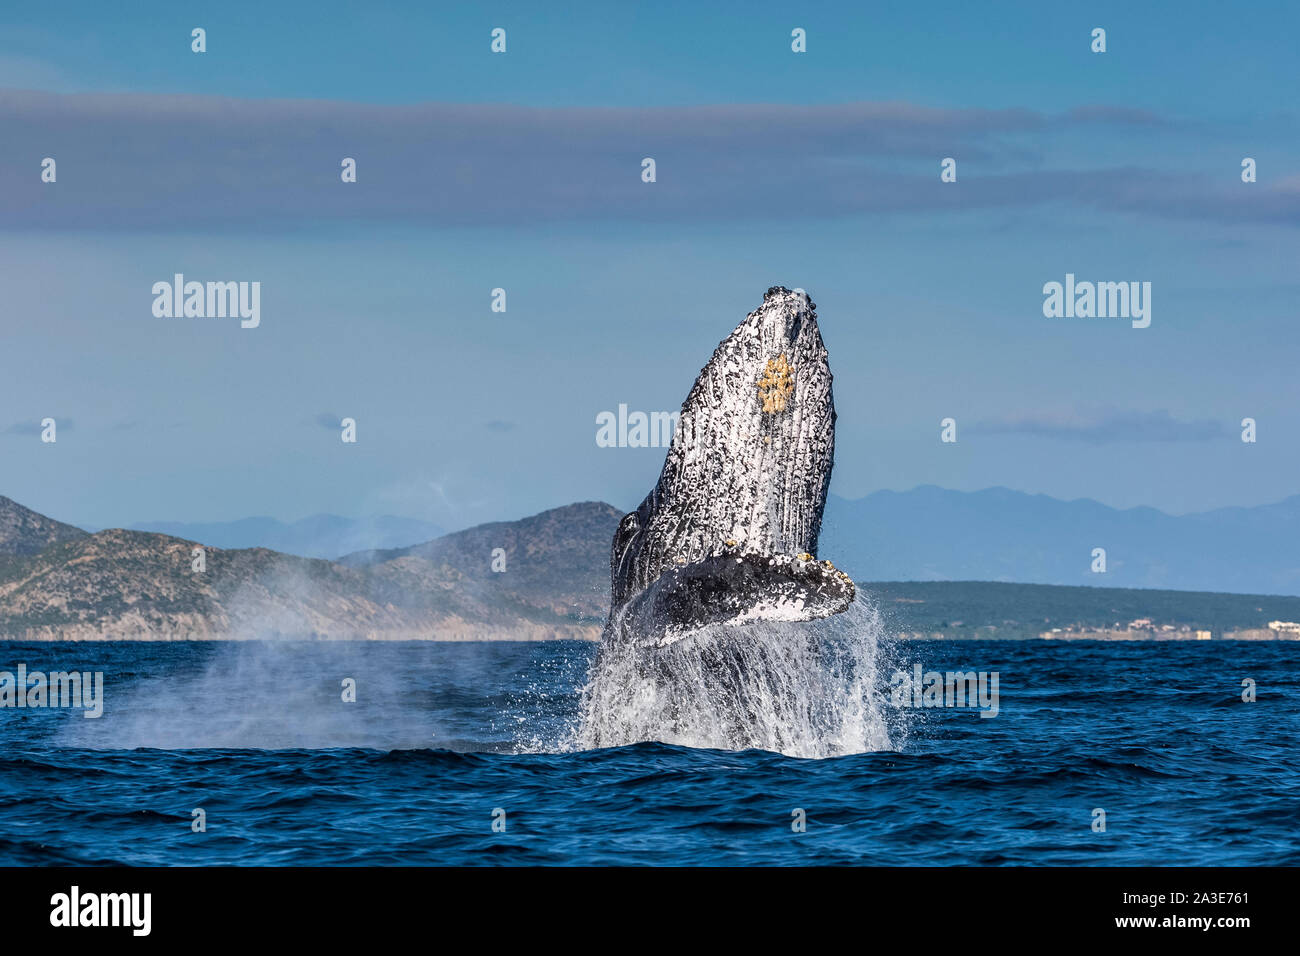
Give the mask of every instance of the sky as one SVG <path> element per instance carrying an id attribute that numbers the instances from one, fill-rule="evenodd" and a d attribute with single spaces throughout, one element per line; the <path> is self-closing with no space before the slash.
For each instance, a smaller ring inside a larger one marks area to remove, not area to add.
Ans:
<path id="1" fill-rule="evenodd" d="M 587 499 L 632 509 L 656 481 L 665 449 L 598 447 L 596 416 L 606 410 L 676 411 L 715 345 L 777 284 L 806 289 L 817 304 L 839 411 L 833 493 L 849 498 L 926 484 L 971 491 L 993 486 L 1177 513 L 1272 502 L 1300 491 L 1297 353 L 1300 151 L 1294 45 L 1300 9 L 1289 3 L 999 4 L 463 4 L 140 4 L 9 5 L 0 16 L 0 493 L 58 519 L 100 528 L 148 521 L 400 513 L 454 529 Z M 260 282 L 260 325 L 243 329 L 237 319 L 155 317 L 153 286 L 179 273 L 192 280 Z M 1151 326 L 1134 329 L 1126 318 L 1045 318 L 1043 286 L 1069 274 L 1081 280 L 1151 283 Z M 357 160 L 357 182 L 341 182 L 342 158 Z M 344 416 L 357 421 L 355 444 L 339 440 Z M 942 419 L 957 420 L 957 442 L 940 441 Z M 956 182 L 941 182 L 941 161 L 956 159 Z M 1257 182 L 1242 182 L 1242 158 L 1255 159 Z M 57 421 L 57 442 L 40 440 L 45 417 Z M 193 28 L 206 30 L 206 53 L 191 51 Z M 1241 442 L 1243 418 L 1256 420 L 1256 442 Z M 43 158 L 56 159 L 56 182 L 42 182 Z M 792 29 L 806 31 L 806 52 L 791 51 Z M 496 27 L 506 30 L 506 52 L 489 49 Z M 655 159 L 656 182 L 642 182 L 643 158 Z M 1106 29 L 1106 52 L 1091 51 L 1096 27 Z M 495 288 L 506 289 L 506 311 L 491 310 Z"/>

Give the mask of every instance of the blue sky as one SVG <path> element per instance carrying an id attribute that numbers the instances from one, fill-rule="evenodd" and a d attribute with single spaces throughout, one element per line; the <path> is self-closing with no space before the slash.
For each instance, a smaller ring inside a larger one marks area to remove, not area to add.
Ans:
<path id="1" fill-rule="evenodd" d="M 631 508 L 656 480 L 664 450 L 596 447 L 595 414 L 618 408 L 675 410 L 712 349 L 773 283 L 806 288 L 817 302 L 834 374 L 840 428 L 833 491 L 849 497 L 928 483 L 969 491 L 994 485 L 1176 512 L 1271 501 L 1296 493 L 1300 462 L 1295 336 L 1300 177 L 1293 41 L 1300 17 L 1292 5 L 1090 4 L 1086 13 L 1055 4 L 589 5 L 475 5 L 378 3 L 350 10 L 314 5 L 65 4 L 4 12 L 0 34 L 0 493 L 59 518 L 89 524 L 398 512 L 457 527 L 593 497 Z M 1082 279 L 1152 282 L 1153 324 L 1043 318 L 1041 286 L 1070 272 Z M 263 324 L 153 317 L 151 286 L 178 271 L 194 279 L 261 281 Z M 357 418 L 359 443 L 345 446 L 322 419 Z M 47 415 L 59 420 L 59 442 L 43 445 L 32 430 Z M 939 443 L 939 419 L 958 418 L 959 442 Z M 339 182 L 340 157 L 358 158 L 358 183 Z M 58 159 L 58 183 L 39 182 L 42 157 Z M 1238 422 L 1257 418 L 1260 441 L 1243 445 Z M 958 182 L 939 183 L 939 161 L 957 158 Z M 641 157 L 657 158 L 658 183 L 640 182 Z M 507 29 L 507 54 L 489 53 L 489 31 Z M 1259 182 L 1240 182 L 1243 156 L 1258 160 Z M 207 29 L 208 53 L 190 52 L 192 27 Z M 794 26 L 808 30 L 808 53 L 789 51 Z M 1090 30 L 1106 28 L 1108 52 L 1090 53 Z M 507 288 L 507 313 L 489 311 L 492 288 Z"/>

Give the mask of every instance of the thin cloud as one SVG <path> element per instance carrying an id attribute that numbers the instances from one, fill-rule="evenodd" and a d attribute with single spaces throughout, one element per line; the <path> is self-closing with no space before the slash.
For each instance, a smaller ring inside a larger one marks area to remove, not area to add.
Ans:
<path id="1" fill-rule="evenodd" d="M 973 422 L 965 428 L 966 434 L 1014 435 L 1102 444 L 1121 442 L 1196 442 L 1222 438 L 1232 433 L 1227 423 L 1216 419 L 1179 420 L 1166 410 L 1136 411 L 1110 409 L 1084 413 L 1038 413 L 1021 417 Z"/>
<path id="2" fill-rule="evenodd" d="M 1123 124 L 1158 127 L 1173 127 L 1179 124 L 1148 110 L 1101 104 L 1071 108 L 1060 116 L 1066 124 L 1076 124 L 1093 122 L 1107 124 Z"/>
<path id="3" fill-rule="evenodd" d="M 1166 218 L 1300 224 L 1300 194 L 1295 189 L 1212 181 L 1171 170 L 1019 168 L 1048 139 L 1076 127 L 1158 128 L 1171 122 L 1148 111 L 1096 104 L 1053 115 L 1026 109 L 938 109 L 903 103 L 858 103 L 812 106 L 744 105 L 667 108 L 528 108 L 508 105 L 444 104 L 393 106 L 306 100 L 241 100 L 215 97 L 126 94 L 61 94 L 0 90 L 0 219 L 11 229 L 296 229 L 322 222 L 398 222 L 431 225 L 514 225 L 564 220 L 739 221 L 762 217 L 816 218 L 1024 207 L 1058 201 Z M 962 157 L 960 188 L 941 187 L 937 162 L 944 156 Z M 42 183 L 32 163 L 48 155 L 59 164 L 56 184 Z M 344 156 L 357 160 L 357 182 L 344 184 L 339 177 Z M 641 182 L 641 161 L 655 158 L 657 182 Z"/>
<path id="4" fill-rule="evenodd" d="M 25 421 L 12 424 L 0 430 L 0 434 L 27 437 L 38 437 L 43 433 L 44 429 L 40 422 Z M 55 422 L 58 431 L 71 431 L 75 427 L 72 418 L 56 418 Z"/>

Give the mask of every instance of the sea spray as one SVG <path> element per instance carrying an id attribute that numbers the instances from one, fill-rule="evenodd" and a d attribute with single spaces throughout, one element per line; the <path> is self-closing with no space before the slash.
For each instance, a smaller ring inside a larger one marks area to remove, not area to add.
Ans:
<path id="1" fill-rule="evenodd" d="M 800 623 L 762 621 L 740 626 L 711 626 L 690 638 L 652 652 L 623 645 L 602 647 L 582 694 L 582 712 L 571 743 L 577 749 L 610 747 L 655 740 L 688 747 L 739 750 L 758 748 L 792 756 L 818 758 L 896 748 L 903 728 L 896 713 L 892 729 L 882 693 L 883 656 L 888 652 L 879 612 L 861 596 L 845 613 L 819 621 Z"/>
<path id="2" fill-rule="evenodd" d="M 180 661 L 154 673 L 142 672 L 109 680 L 109 703 L 103 720 L 77 722 L 97 726 L 84 728 L 67 721 L 58 733 L 58 745 L 83 749 L 322 749 L 346 747 L 385 749 L 457 747 L 457 742 L 430 706 L 429 695 L 416 677 L 436 666 L 450 678 L 464 668 L 460 654 L 431 657 L 439 649 L 419 644 L 380 646 L 356 642 L 319 642 L 278 640 L 202 643 Z M 348 702 L 344 680 L 355 681 L 355 702 Z"/>

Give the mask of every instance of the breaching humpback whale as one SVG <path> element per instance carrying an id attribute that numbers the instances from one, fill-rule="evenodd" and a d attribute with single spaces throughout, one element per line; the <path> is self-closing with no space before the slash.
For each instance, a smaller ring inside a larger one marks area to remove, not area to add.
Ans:
<path id="1" fill-rule="evenodd" d="M 611 556 L 611 609 L 602 639 L 603 646 L 662 648 L 692 635 L 709 624 L 742 624 L 759 620 L 801 621 L 830 616 L 846 609 L 854 600 L 854 585 L 848 575 L 814 558 L 833 461 L 835 417 L 831 375 L 812 300 L 802 291 L 773 286 L 762 302 L 720 343 L 688 394 L 657 485 L 636 510 L 623 518 L 615 533 Z"/>

